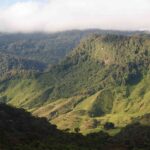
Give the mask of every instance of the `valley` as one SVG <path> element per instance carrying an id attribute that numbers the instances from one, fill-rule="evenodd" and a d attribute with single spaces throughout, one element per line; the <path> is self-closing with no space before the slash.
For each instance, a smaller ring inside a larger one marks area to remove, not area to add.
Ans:
<path id="1" fill-rule="evenodd" d="M 26 45 L 25 49 L 17 50 L 18 44 L 14 47 L 16 42 L 13 37 L 12 47 L 9 50 L 9 47 L 2 44 L 0 52 L 7 56 L 9 54 L 14 63 L 10 61 L 10 57 L 6 57 L 7 66 L 11 63 L 12 67 L 5 67 L 4 63 L 6 62 L 1 60 L 4 72 L 1 78 L 0 87 L 0 101 L 20 108 L 24 108 L 29 111 L 34 115 L 40 117 L 46 117 L 50 123 L 56 124 L 59 129 L 73 132 L 75 128 L 79 128 L 81 133 L 85 134 L 102 130 L 105 123 L 110 122 L 114 123 L 115 127 L 119 129 L 150 113 L 150 105 L 149 107 L 150 98 L 150 35 L 143 33 L 135 33 L 105 32 L 95 30 L 93 31 L 86 31 L 82 32 L 76 31 L 55 34 L 50 36 L 52 38 L 56 38 L 57 46 L 52 44 L 52 50 L 43 50 L 41 45 L 45 45 L 45 40 L 50 44 L 49 40 L 45 39 L 45 34 L 38 37 L 44 36 L 44 41 L 39 42 L 39 39 L 35 36 L 32 44 L 27 40 L 21 44 L 21 47 Z M 35 41 L 39 44 L 38 48 L 34 49 Z M 23 38 L 27 38 L 25 34 Z M 33 54 L 37 54 L 39 56 L 32 55 Z M 20 59 L 16 63 L 16 59 Z M 146 124 L 147 120 L 142 124 Z M 71 33 L 71 38 L 68 39 Z M 4 40 L 3 36 L 0 38 Z M 63 43 L 64 48 L 61 47 Z M 62 36 L 61 41 L 59 38 Z M 40 49 L 41 53 L 38 53 Z M 60 52 L 61 49 L 63 53 Z"/>

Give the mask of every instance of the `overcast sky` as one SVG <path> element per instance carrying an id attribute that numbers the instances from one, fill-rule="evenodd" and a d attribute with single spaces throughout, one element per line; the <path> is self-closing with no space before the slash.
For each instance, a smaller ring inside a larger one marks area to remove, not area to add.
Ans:
<path id="1" fill-rule="evenodd" d="M 108 29 L 131 30 L 150 30 L 150 0 L 0 0 L 0 32 L 24 32 L 43 31 L 47 32 L 62 30 L 78 29 L 95 28 Z"/>

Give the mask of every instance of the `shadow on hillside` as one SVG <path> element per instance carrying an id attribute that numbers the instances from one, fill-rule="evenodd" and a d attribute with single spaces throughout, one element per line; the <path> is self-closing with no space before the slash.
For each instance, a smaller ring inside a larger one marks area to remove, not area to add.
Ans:
<path id="1" fill-rule="evenodd" d="M 0 150 L 136 150 L 150 150 L 150 126 L 144 126 L 138 123 L 136 123 L 129 125 L 122 129 L 120 133 L 111 138 L 107 133 L 102 132 L 96 133 L 92 133 L 84 136 L 79 133 L 67 133 L 63 131 L 58 130 L 55 125 L 50 124 L 45 118 L 38 118 L 34 117 L 28 112 L 22 109 L 17 109 L 10 106 L 4 104 L 0 104 Z"/>

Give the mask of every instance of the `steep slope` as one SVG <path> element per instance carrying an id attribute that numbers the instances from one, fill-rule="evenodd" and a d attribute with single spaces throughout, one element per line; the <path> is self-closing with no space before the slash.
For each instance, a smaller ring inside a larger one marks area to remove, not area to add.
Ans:
<path id="1" fill-rule="evenodd" d="M 116 126 L 122 127 L 131 122 L 138 116 L 150 113 L 149 105 L 150 99 L 149 100 L 150 82 L 150 38 L 146 35 L 123 36 L 119 35 L 95 35 L 83 41 L 73 50 L 74 51 L 58 65 L 52 67 L 49 72 L 36 75 L 36 77 L 30 77 L 24 78 L 18 77 L 11 80 L 6 80 L 0 84 L 1 100 L 19 107 L 23 107 L 33 112 L 34 115 L 45 116 L 52 122 L 58 125 L 60 129 L 68 128 L 72 129 L 78 127 L 83 131 L 99 130 L 105 122 L 109 121 L 114 122 Z M 97 121 L 96 125 L 95 125 L 95 120 Z"/>
<path id="2" fill-rule="evenodd" d="M 59 133 L 56 128 L 55 126 L 51 125 L 47 122 L 45 118 L 41 119 L 36 118 L 31 116 L 31 114 L 22 109 L 18 109 L 8 106 L 4 104 L 0 104 L 0 149 L 4 150 L 8 149 L 6 150 L 13 149 L 11 150 L 22 149 L 38 149 L 42 148 L 42 146 L 46 147 L 46 139 L 47 141 L 49 135 L 51 135 L 51 140 L 55 140 L 55 139 Z M 56 137 L 53 138 L 54 134 Z"/>

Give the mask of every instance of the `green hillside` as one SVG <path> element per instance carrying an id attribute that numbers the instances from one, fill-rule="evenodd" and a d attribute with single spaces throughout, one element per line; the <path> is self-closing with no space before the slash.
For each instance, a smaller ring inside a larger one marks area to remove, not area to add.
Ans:
<path id="1" fill-rule="evenodd" d="M 120 35 L 100 35 L 96 34 L 86 39 L 82 40 L 78 46 L 60 63 L 52 67 L 49 72 L 37 74 L 30 76 L 27 75 L 23 77 L 19 75 L 10 79 L 0 82 L 0 100 L 18 107 L 22 107 L 30 111 L 35 115 L 47 117 L 49 121 L 56 124 L 61 129 L 66 129 L 70 128 L 71 132 L 76 127 L 80 128 L 81 132 L 86 133 L 101 130 L 106 122 L 113 122 L 118 129 L 134 121 L 135 118 L 142 116 L 150 112 L 150 108 L 149 104 L 150 100 L 150 44 L 150 37 L 147 35 L 134 35 L 130 36 Z"/>

